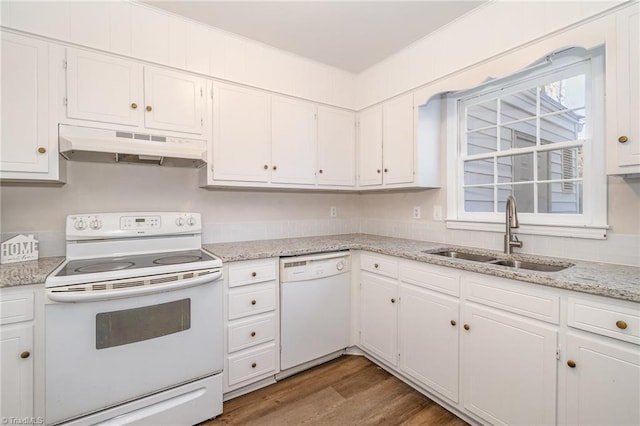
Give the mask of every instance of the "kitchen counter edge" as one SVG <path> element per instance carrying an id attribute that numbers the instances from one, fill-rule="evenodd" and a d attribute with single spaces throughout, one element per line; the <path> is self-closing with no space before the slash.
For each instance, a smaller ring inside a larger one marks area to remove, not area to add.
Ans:
<path id="1" fill-rule="evenodd" d="M 37 284 L 43 284 L 49 274 L 59 266 L 65 259 L 64 257 L 44 257 L 36 260 L 4 264 L 0 264 L 0 288 L 16 287 Z"/>
<path id="2" fill-rule="evenodd" d="M 516 254 L 509 256 L 497 251 L 456 246 L 431 242 L 361 234 L 340 235 L 232 242 L 226 243 L 205 244 L 203 248 L 221 258 L 223 262 L 232 262 L 277 257 L 282 257 L 343 250 L 361 250 L 474 272 L 531 283 L 635 302 L 640 302 L 640 267 L 548 257 L 526 254 Z M 429 253 L 443 249 L 459 249 L 480 254 L 488 254 L 501 258 L 510 258 L 522 260 L 544 261 L 550 263 L 569 263 L 574 266 L 558 272 L 546 272 L 518 270 L 504 266 L 475 262 L 433 255 Z"/>

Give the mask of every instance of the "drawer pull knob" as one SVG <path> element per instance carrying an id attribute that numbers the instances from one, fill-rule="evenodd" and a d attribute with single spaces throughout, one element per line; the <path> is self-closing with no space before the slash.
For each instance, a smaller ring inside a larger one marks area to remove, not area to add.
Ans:
<path id="1" fill-rule="evenodd" d="M 470 328 L 471 327 L 467 324 L 464 324 L 464 329 L 468 331 Z"/>
<path id="2" fill-rule="evenodd" d="M 20 358 L 25 359 L 29 358 L 31 354 L 30 353 L 29 351 L 25 351 L 20 354 Z"/>
<path id="3" fill-rule="evenodd" d="M 628 137 L 626 136 L 621 136 L 618 138 L 618 142 L 621 143 L 626 143 L 628 141 Z"/>
<path id="4" fill-rule="evenodd" d="M 264 170 L 268 170 L 269 166 L 265 164 L 263 167 Z"/>
<path id="5" fill-rule="evenodd" d="M 391 300 L 391 303 L 395 303 L 396 301 L 395 297 L 394 299 L 393 297 Z"/>
<path id="6" fill-rule="evenodd" d="M 323 173 L 323 169 L 320 169 L 319 172 L 321 175 Z"/>
<path id="7" fill-rule="evenodd" d="M 255 337 L 256 336 L 256 332 L 254 331 L 251 332 L 251 337 Z"/>
<path id="8" fill-rule="evenodd" d="M 151 106 L 147 106 L 146 109 L 146 111 L 152 111 L 152 107 Z"/>
<path id="9" fill-rule="evenodd" d="M 570 368 L 575 368 L 576 366 L 576 365 L 575 361 L 571 360 L 569 360 L 568 359 L 567 364 Z"/>
<path id="10" fill-rule="evenodd" d="M 377 173 L 380 174 L 381 172 L 381 170 L 379 169 L 377 169 Z"/>
<path id="11" fill-rule="evenodd" d="M 138 106 L 137 103 L 131 103 L 131 108 L 133 109 L 137 109 Z"/>
<path id="12" fill-rule="evenodd" d="M 627 328 L 627 323 L 624 321 L 620 320 L 616 322 L 616 325 L 618 328 L 623 330 Z"/>
<path id="13" fill-rule="evenodd" d="M 254 299 L 255 300 L 251 300 L 251 305 L 256 305 L 257 301 Z"/>
<path id="14" fill-rule="evenodd" d="M 39 147 L 37 151 L 38 151 L 38 153 L 42 154 L 46 153 L 46 148 L 43 147 Z"/>
<path id="15" fill-rule="evenodd" d="M 457 322 L 455 320 L 451 320 L 450 323 L 452 326 L 456 326 Z"/>
<path id="16" fill-rule="evenodd" d="M 379 264 L 377 263 L 375 263 L 374 266 L 374 268 L 378 269 L 379 268 Z"/>
<path id="17" fill-rule="evenodd" d="M 251 364 L 252 369 L 253 368 L 256 368 L 257 366 L 257 362 L 256 364 L 255 362 Z"/>
<path id="18" fill-rule="evenodd" d="M 251 275 L 252 277 L 256 277 L 257 275 L 257 273 L 256 272 L 252 272 Z"/>
<path id="19" fill-rule="evenodd" d="M 275 165 L 271 168 L 275 171 L 277 170 L 277 166 Z"/>
<path id="20" fill-rule="evenodd" d="M 384 172 L 387 173 L 388 171 L 388 169 L 386 168 L 384 168 Z"/>

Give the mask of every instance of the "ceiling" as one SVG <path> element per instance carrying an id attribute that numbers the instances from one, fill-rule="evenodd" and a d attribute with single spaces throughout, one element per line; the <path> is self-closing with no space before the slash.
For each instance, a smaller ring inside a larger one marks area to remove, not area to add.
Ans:
<path id="1" fill-rule="evenodd" d="M 480 5 L 485 1 L 440 0 L 410 1 L 189 1 L 145 0 L 147 4 L 296 54 L 357 74 Z"/>

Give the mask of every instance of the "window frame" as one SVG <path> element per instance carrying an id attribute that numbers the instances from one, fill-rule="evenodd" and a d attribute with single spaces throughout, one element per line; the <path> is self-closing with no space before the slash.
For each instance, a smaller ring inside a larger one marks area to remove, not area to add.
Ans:
<path id="1" fill-rule="evenodd" d="M 447 164 L 454 165 L 447 170 L 447 227 L 453 229 L 504 232 L 504 212 L 464 212 L 464 160 L 478 155 L 462 155 L 466 150 L 466 116 L 462 103 L 482 103 L 502 96 L 501 91 L 517 93 L 552 77 L 564 78 L 568 75 L 576 75 L 574 68 L 584 68 L 587 76 L 585 105 L 587 120 L 587 133 L 581 144 L 576 141 L 561 142 L 545 145 L 546 150 L 539 150 L 537 145 L 533 148 L 513 148 L 509 150 L 511 155 L 530 152 L 536 153 L 542 151 L 579 146 L 583 149 L 584 164 L 582 180 L 583 214 L 551 213 L 519 213 L 521 226 L 518 232 L 524 234 L 563 236 L 602 239 L 606 238 L 607 224 L 607 188 L 605 148 L 604 46 L 589 50 L 574 48 L 546 56 L 544 60 L 507 77 L 491 80 L 470 89 L 447 95 Z M 487 154 L 492 158 L 500 153 L 499 145 L 495 153 Z M 541 120 L 536 109 L 535 121 Z"/>

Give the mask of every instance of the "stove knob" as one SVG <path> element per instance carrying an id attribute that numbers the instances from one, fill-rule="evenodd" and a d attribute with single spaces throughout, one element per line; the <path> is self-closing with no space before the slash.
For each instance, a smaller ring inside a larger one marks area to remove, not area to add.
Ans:
<path id="1" fill-rule="evenodd" d="M 185 223 L 185 219 L 181 217 L 178 217 L 176 220 L 176 225 L 179 226 L 183 226 Z"/>
<path id="2" fill-rule="evenodd" d="M 196 225 L 197 221 L 195 217 L 191 216 L 187 219 L 187 223 L 189 226 L 193 226 Z"/>
<path id="3" fill-rule="evenodd" d="M 87 222 L 83 219 L 79 219 L 75 221 L 74 226 L 76 230 L 83 230 L 87 228 Z"/>
<path id="4" fill-rule="evenodd" d="M 92 221 L 91 221 L 89 225 L 91 229 L 96 230 L 100 229 L 102 227 L 102 223 L 100 220 L 96 219 Z"/>

